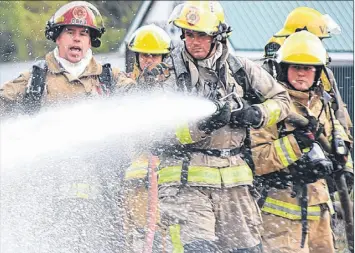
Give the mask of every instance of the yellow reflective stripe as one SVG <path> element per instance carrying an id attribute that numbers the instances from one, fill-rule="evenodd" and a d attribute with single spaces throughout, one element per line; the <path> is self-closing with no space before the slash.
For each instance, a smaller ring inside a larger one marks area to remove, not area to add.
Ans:
<path id="1" fill-rule="evenodd" d="M 230 184 L 240 183 L 242 182 L 247 183 L 251 183 L 253 180 L 253 175 L 252 171 L 249 167 L 248 165 L 240 165 L 242 166 L 233 167 L 221 168 L 220 171 L 223 181 L 223 183 L 227 185 Z"/>
<path id="2" fill-rule="evenodd" d="M 158 184 L 161 184 L 174 182 L 178 182 L 180 181 L 181 169 L 181 165 L 179 166 L 172 166 L 164 168 L 158 171 Z"/>
<path id="3" fill-rule="evenodd" d="M 286 137 L 288 136 L 286 136 L 282 138 L 284 144 L 287 151 L 289 157 L 292 161 L 293 162 L 297 161 L 298 159 L 297 155 L 296 155 L 288 138 Z"/>
<path id="4" fill-rule="evenodd" d="M 145 178 L 147 174 L 148 171 L 147 168 L 143 169 L 129 170 L 126 171 L 125 176 L 125 180 L 130 179 L 134 179 Z"/>
<path id="5" fill-rule="evenodd" d="M 350 154 L 348 154 L 347 159 L 346 165 L 345 163 L 346 168 L 353 169 L 353 163 L 352 158 Z"/>
<path id="6" fill-rule="evenodd" d="M 89 184 L 77 183 L 78 184 L 73 184 L 73 188 L 75 189 L 76 187 L 76 196 L 80 198 L 87 199 L 89 198 L 90 186 Z"/>
<path id="7" fill-rule="evenodd" d="M 192 166 L 188 168 L 188 182 L 204 183 L 209 184 L 220 185 L 221 183 L 221 177 L 219 172 L 218 169 L 206 167 L 196 167 Z M 180 179 L 180 174 L 179 177 Z"/>
<path id="8" fill-rule="evenodd" d="M 324 72 L 324 70 L 322 70 L 321 76 L 321 80 L 324 88 L 325 90 L 325 91 L 329 92 L 330 91 L 332 86 L 329 80 Z"/>
<path id="9" fill-rule="evenodd" d="M 329 211 L 331 215 L 335 214 L 335 211 L 333 207 L 333 204 L 330 198 L 327 202 L 327 205 L 329 209 Z"/>
<path id="10" fill-rule="evenodd" d="M 286 136 L 282 138 L 274 141 L 274 145 L 276 150 L 276 153 L 280 159 L 284 167 L 286 167 L 298 160 L 298 158 L 294 151 L 290 142 L 287 136 Z"/>
<path id="11" fill-rule="evenodd" d="M 266 125 L 266 126 L 270 126 L 275 124 L 277 123 L 281 113 L 281 109 L 276 101 L 270 99 L 261 104 L 267 109 L 269 115 L 269 119 Z"/>
<path id="12" fill-rule="evenodd" d="M 198 166 L 190 166 L 188 169 L 188 182 L 203 183 L 215 185 L 221 185 L 223 179 L 224 184 L 247 183 L 251 183 L 253 179 L 252 170 L 246 165 L 240 165 L 242 166 L 237 166 L 225 168 L 220 168 L 222 169 L 208 167 Z M 181 178 L 181 166 L 169 166 L 161 169 L 158 173 L 159 177 L 158 180 L 158 184 L 161 184 L 175 182 L 180 182 Z"/>
<path id="13" fill-rule="evenodd" d="M 148 162 L 147 160 L 139 160 L 132 162 L 131 166 L 128 167 L 125 174 L 125 180 L 134 179 L 140 179 L 146 177 L 147 174 Z"/>
<path id="14" fill-rule="evenodd" d="M 328 198 L 327 205 L 329 209 L 331 215 L 333 215 L 335 213 L 332 201 L 330 197 L 328 185 L 326 183 L 326 190 Z"/>
<path id="15" fill-rule="evenodd" d="M 173 249 L 173 253 L 183 253 L 184 251 L 183 245 L 180 238 L 180 225 L 178 224 L 174 225 L 169 226 L 169 230 L 172 243 Z"/>
<path id="16" fill-rule="evenodd" d="M 280 200 L 274 199 L 267 197 L 265 201 L 263 208 L 262 206 L 262 211 L 269 213 L 286 218 L 293 220 L 300 220 L 301 218 L 301 207 L 298 205 L 293 204 L 285 202 Z M 310 206 L 306 208 L 308 213 L 307 215 L 307 219 L 312 220 L 320 220 L 321 210 L 319 206 Z"/>
<path id="17" fill-rule="evenodd" d="M 310 151 L 310 147 L 305 147 L 307 148 L 302 149 L 302 153 L 306 153 Z"/>
<path id="18" fill-rule="evenodd" d="M 188 144 L 193 143 L 193 141 L 190 132 L 188 124 L 187 123 L 179 127 L 178 127 L 175 134 L 177 138 L 180 142 L 180 143 L 184 144 Z"/>
<path id="19" fill-rule="evenodd" d="M 344 129 L 340 124 L 337 124 L 335 125 L 336 135 L 340 135 L 341 138 L 345 140 L 348 139 L 348 135 L 346 133 Z"/>
<path id="20" fill-rule="evenodd" d="M 276 152 L 276 153 L 281 161 L 281 162 L 285 168 L 286 167 L 289 166 L 289 163 L 283 151 L 281 146 L 281 142 L 280 139 L 274 141 L 274 145 Z"/>
<path id="21" fill-rule="evenodd" d="M 335 135 L 340 137 L 340 138 L 344 140 L 348 140 L 349 138 L 344 129 L 339 123 L 336 123 L 334 127 L 335 131 Z M 331 141 L 333 137 L 333 135 L 330 135 L 328 138 L 329 141 Z"/>

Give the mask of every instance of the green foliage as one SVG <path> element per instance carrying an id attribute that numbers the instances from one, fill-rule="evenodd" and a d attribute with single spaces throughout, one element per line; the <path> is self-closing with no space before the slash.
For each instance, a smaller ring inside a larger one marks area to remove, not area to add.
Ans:
<path id="1" fill-rule="evenodd" d="M 42 57 L 49 51 L 55 47 L 56 44 L 46 39 L 44 34 L 46 23 L 57 9 L 69 1 L 0 1 L 0 61 L 4 61 L 27 60 Z M 129 26 L 137 11 L 141 2 L 137 1 L 88 1 L 93 3 L 100 11 L 104 19 L 106 31 L 102 38 L 102 46 L 94 51 L 97 53 L 103 53 L 117 50 L 124 36 L 125 31 Z"/>

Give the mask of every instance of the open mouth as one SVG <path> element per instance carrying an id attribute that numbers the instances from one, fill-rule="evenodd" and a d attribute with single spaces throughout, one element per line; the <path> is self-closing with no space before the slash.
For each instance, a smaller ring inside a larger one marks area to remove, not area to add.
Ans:
<path id="1" fill-rule="evenodd" d="M 80 47 L 74 46 L 69 48 L 71 52 L 74 52 L 78 53 L 82 51 L 82 49 Z"/>

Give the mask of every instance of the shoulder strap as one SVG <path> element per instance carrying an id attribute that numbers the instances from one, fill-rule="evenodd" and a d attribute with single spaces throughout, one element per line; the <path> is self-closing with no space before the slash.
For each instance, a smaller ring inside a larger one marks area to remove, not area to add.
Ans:
<path id="1" fill-rule="evenodd" d="M 262 68 L 266 70 L 274 79 L 276 79 L 281 71 L 279 64 L 273 59 L 267 58 L 269 59 L 265 59 L 262 65 Z"/>
<path id="2" fill-rule="evenodd" d="M 243 98 L 253 104 L 258 104 L 265 101 L 264 100 L 260 95 L 256 93 L 254 89 L 252 89 L 250 83 L 250 79 L 241 62 L 238 58 L 230 54 L 229 54 L 227 58 L 227 60 L 229 67 L 232 72 L 232 75 L 238 83 L 243 89 L 244 94 Z"/>
<path id="3" fill-rule="evenodd" d="M 36 61 L 32 68 L 32 72 L 31 75 L 24 99 L 23 104 L 24 104 L 23 108 L 25 113 L 32 114 L 38 112 L 41 106 L 41 99 L 45 88 L 46 80 L 46 74 L 48 69 L 47 64 L 45 60 Z"/>
<path id="4" fill-rule="evenodd" d="M 181 54 L 182 52 L 181 47 L 176 47 L 170 54 L 170 55 L 173 65 L 175 72 L 177 83 L 179 89 L 184 90 L 191 91 L 192 89 L 191 78 L 188 70 L 187 69 Z"/>
<path id="5" fill-rule="evenodd" d="M 102 66 L 102 71 L 100 75 L 99 76 L 99 80 L 105 93 L 107 94 L 111 94 L 113 93 L 116 86 L 116 84 L 114 80 L 111 65 L 108 63 L 107 63 Z"/>

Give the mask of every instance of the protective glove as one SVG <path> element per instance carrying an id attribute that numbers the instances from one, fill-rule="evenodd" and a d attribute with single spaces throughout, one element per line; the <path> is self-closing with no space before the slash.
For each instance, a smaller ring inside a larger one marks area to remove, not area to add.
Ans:
<path id="1" fill-rule="evenodd" d="M 247 127 L 251 126 L 256 129 L 259 128 L 262 122 L 262 113 L 259 107 L 255 106 L 250 106 L 246 101 L 242 99 L 243 104 L 243 108 L 240 110 L 232 112 L 231 117 L 231 127 Z"/>
<path id="2" fill-rule="evenodd" d="M 295 129 L 293 132 L 293 134 L 301 150 L 311 147 L 312 145 L 315 141 L 315 135 L 310 131 L 309 130 Z"/>
<path id="3" fill-rule="evenodd" d="M 302 156 L 300 160 L 295 163 L 295 169 L 293 169 L 293 173 L 295 177 L 295 179 L 301 183 L 312 183 L 317 181 L 318 179 L 325 178 L 333 173 L 334 169 L 332 161 L 325 156 L 324 152 L 320 146 L 316 143 L 313 143 L 310 151 Z"/>
<path id="4" fill-rule="evenodd" d="M 204 132 L 207 134 L 209 134 L 215 130 L 216 130 L 226 125 L 230 122 L 231 112 L 231 106 L 229 102 L 226 102 L 218 111 L 211 116 L 199 122 L 198 127 L 199 130 Z"/>
<path id="5" fill-rule="evenodd" d="M 142 72 L 140 79 L 139 77 L 140 82 L 144 82 L 148 84 L 151 84 L 157 82 L 163 82 L 169 78 L 170 76 L 170 69 L 168 65 L 166 63 L 162 62 L 155 65 L 149 66 L 145 68 Z"/>
<path id="6" fill-rule="evenodd" d="M 345 178 L 349 192 L 351 192 L 351 191 L 354 187 L 354 175 L 353 173 L 348 171 L 344 171 L 343 173 L 344 173 Z"/>

